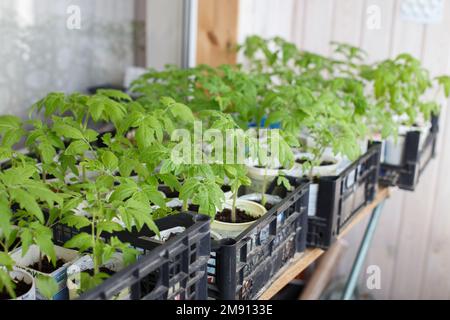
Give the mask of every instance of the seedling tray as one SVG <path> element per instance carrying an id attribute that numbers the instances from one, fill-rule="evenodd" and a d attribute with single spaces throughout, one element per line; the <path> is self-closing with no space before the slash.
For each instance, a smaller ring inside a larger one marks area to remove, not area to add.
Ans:
<path id="1" fill-rule="evenodd" d="M 357 160 L 350 165 L 337 176 L 320 177 L 318 181 L 317 210 L 315 216 L 309 216 L 308 225 L 307 244 L 311 247 L 328 248 L 334 241 L 344 227 L 350 222 L 357 212 L 372 201 L 376 195 L 380 159 L 381 147 L 381 143 L 374 143 L 369 147 L 368 151 Z"/>
<path id="2" fill-rule="evenodd" d="M 421 138 L 421 132 L 417 131 L 411 131 L 406 133 L 403 155 L 403 160 L 401 165 L 393 165 L 382 163 L 380 167 L 380 176 L 379 181 L 381 185 L 390 186 L 397 186 L 401 189 L 412 191 L 414 191 L 420 177 L 428 165 L 428 164 L 435 156 L 437 136 L 438 134 L 438 117 L 433 116 L 431 122 L 432 126 L 426 137 L 421 149 L 419 151 L 419 142 Z"/>
<path id="3" fill-rule="evenodd" d="M 182 213 L 157 220 L 156 223 L 161 231 L 180 226 L 187 228 L 181 233 L 177 234 L 163 243 L 151 239 L 155 234 L 145 227 L 139 232 L 119 232 L 111 235 L 119 237 L 121 241 L 127 242 L 142 252 L 136 263 L 132 264 L 105 280 L 102 284 L 80 296 L 79 300 L 103 300 L 112 299 L 125 289 L 130 288 L 130 298 L 134 300 L 207 300 L 207 263 L 210 253 L 210 222 L 207 216 L 186 213 Z M 79 231 L 63 225 L 57 225 L 54 229 L 54 237 L 57 243 L 64 243 Z"/>
<path id="4" fill-rule="evenodd" d="M 307 212 L 309 187 L 308 182 L 300 182 L 292 192 L 286 192 L 285 188 L 275 187 L 275 183 L 268 189 L 268 193 L 279 195 L 283 200 L 273 207 L 269 211 L 235 239 L 230 238 L 212 241 L 212 251 L 208 266 L 209 297 L 213 299 L 240 300 L 257 299 L 263 288 L 270 283 L 271 278 L 298 252 L 304 251 L 306 244 Z"/>

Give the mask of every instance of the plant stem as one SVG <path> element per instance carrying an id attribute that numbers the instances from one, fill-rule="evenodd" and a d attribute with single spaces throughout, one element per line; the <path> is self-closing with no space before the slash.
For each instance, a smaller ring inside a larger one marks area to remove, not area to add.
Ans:
<path id="1" fill-rule="evenodd" d="M 94 275 L 98 274 L 99 270 L 99 268 L 96 250 L 96 232 L 95 227 L 96 219 L 95 210 L 93 210 L 92 217 L 91 231 L 92 239 L 93 258 L 94 270 Z"/>
<path id="2" fill-rule="evenodd" d="M 261 203 L 264 207 L 266 204 L 266 195 L 265 195 L 267 184 L 267 176 L 268 170 L 266 165 L 265 168 L 264 172 L 262 188 L 261 193 Z"/>
<path id="3" fill-rule="evenodd" d="M 40 272 L 42 269 L 42 262 L 43 258 L 41 250 L 39 248 L 39 255 L 38 268 Z"/>
<path id="4" fill-rule="evenodd" d="M 183 200 L 182 211 L 185 212 L 188 210 L 188 200 Z"/>
<path id="5" fill-rule="evenodd" d="M 82 169 L 82 181 L 85 182 L 86 182 L 86 170 L 84 166 L 85 165 L 81 165 Z"/>
<path id="6" fill-rule="evenodd" d="M 236 204 L 238 192 L 238 190 L 237 188 L 233 194 L 233 198 L 231 214 L 231 221 L 232 223 L 236 223 Z"/>

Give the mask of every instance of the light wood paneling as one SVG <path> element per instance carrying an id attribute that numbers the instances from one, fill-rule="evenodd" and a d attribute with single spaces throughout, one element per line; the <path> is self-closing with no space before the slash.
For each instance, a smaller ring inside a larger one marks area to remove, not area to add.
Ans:
<path id="1" fill-rule="evenodd" d="M 238 12 L 239 5 L 238 0 L 217 0 L 213 1 L 207 0 L 199 0 L 198 5 L 197 64 L 208 64 L 214 66 L 227 63 L 232 64 L 236 63 L 236 52 L 235 47 L 237 42 Z"/>
<path id="2" fill-rule="evenodd" d="M 329 45 L 331 38 L 334 14 L 333 16 L 334 0 L 305 0 L 305 13 L 304 18 L 305 18 L 303 26 L 305 28 L 303 34 L 303 49 L 323 54 L 330 54 L 330 45 Z"/>
<path id="3" fill-rule="evenodd" d="M 248 21 L 239 27 L 239 39 L 243 39 L 245 35 L 256 33 L 265 36 L 272 36 L 276 32 L 290 34 L 284 29 L 288 23 L 292 29 L 290 39 L 302 48 L 324 54 L 330 54 L 329 40 L 344 41 L 359 45 L 369 53 L 369 61 L 377 61 L 404 52 L 408 52 L 421 59 L 425 65 L 434 74 L 449 73 L 450 39 L 448 35 L 450 28 L 450 3 L 445 2 L 444 20 L 438 24 L 428 25 L 402 20 L 399 14 L 400 0 L 292 0 L 292 8 L 268 6 L 268 0 L 241 0 L 241 6 L 246 8 L 239 21 Z M 376 264 L 382 269 L 381 290 L 373 290 L 368 293 L 377 298 L 435 298 L 446 299 L 450 298 L 450 224 L 450 215 L 448 210 L 450 195 L 450 166 L 450 148 L 445 148 L 450 138 L 450 113 L 445 110 L 441 113 L 441 132 L 438 142 L 438 157 L 430 165 L 415 193 L 401 191 L 393 195 L 385 206 L 365 265 Z M 341 275 L 347 275 L 364 229 L 363 226 L 354 229 L 345 237 L 351 246 L 337 269 Z M 369 29 L 366 22 L 371 13 L 366 10 L 371 6 L 376 6 L 380 13 L 380 29 Z M 361 290 L 365 288 L 365 273 L 360 278 Z M 270 19 L 271 15 L 284 18 Z"/>

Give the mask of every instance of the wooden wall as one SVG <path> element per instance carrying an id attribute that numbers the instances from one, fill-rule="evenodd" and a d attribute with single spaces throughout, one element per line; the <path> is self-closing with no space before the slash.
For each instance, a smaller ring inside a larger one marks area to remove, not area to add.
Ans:
<path id="1" fill-rule="evenodd" d="M 404 52 L 408 52 L 421 59 L 427 68 L 434 74 L 450 73 L 449 67 L 450 47 L 450 3 L 445 3 L 444 19 L 441 23 L 426 25 L 402 20 L 399 15 L 400 0 L 240 0 L 239 29 L 238 38 L 241 42 L 247 35 L 254 34 L 265 36 L 279 35 L 291 40 L 304 49 L 330 55 L 330 41 L 343 41 L 362 47 L 369 52 L 371 62 Z M 442 101 L 444 107 L 441 118 L 441 131 L 438 143 L 438 156 L 430 165 L 414 193 L 401 191 L 396 192 L 386 204 L 366 262 L 367 265 L 378 265 L 381 269 L 381 289 L 368 292 L 376 298 L 412 299 L 423 298 L 450 299 L 450 178 L 450 147 L 450 112 L 446 112 L 447 101 Z M 350 243 L 350 248 L 338 266 L 337 275 L 347 276 L 366 223 L 363 223 L 346 238 Z M 367 25 L 370 14 L 367 9 L 374 4 L 380 11 L 380 29 L 369 29 Z M 360 288 L 365 291 L 366 274 L 363 273 L 360 280 Z"/>
<path id="2" fill-rule="evenodd" d="M 199 64 L 208 64 L 213 66 L 217 66 L 221 64 L 234 64 L 236 60 L 237 27 L 239 0 L 198 0 L 198 19 L 197 42 L 197 50 L 196 62 Z"/>

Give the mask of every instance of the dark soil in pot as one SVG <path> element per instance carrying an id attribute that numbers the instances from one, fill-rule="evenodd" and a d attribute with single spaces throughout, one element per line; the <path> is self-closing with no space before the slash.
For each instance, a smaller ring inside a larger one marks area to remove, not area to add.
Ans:
<path id="1" fill-rule="evenodd" d="M 27 267 L 34 270 L 39 271 L 43 273 L 47 273 L 48 274 L 53 272 L 61 267 L 65 264 L 65 261 L 61 259 L 58 259 L 56 262 L 56 267 L 47 259 L 43 259 L 41 264 L 41 268 L 39 265 L 39 262 L 37 262 Z"/>
<path id="2" fill-rule="evenodd" d="M 295 162 L 299 164 L 303 164 L 307 162 L 309 159 L 305 158 L 299 158 L 301 159 L 296 159 Z"/>
<path id="3" fill-rule="evenodd" d="M 199 210 L 199 205 L 191 204 L 189 204 L 188 207 L 187 211 L 196 212 L 200 211 Z M 171 208 L 176 211 L 182 212 L 183 211 L 181 206 L 178 206 Z"/>
<path id="4" fill-rule="evenodd" d="M 29 291 L 31 287 L 31 284 L 29 284 L 22 280 L 19 280 L 15 279 L 14 281 L 15 285 L 15 289 L 14 290 L 16 294 L 16 297 L 19 297 L 23 295 Z M 8 300 L 13 298 L 8 294 L 6 290 L 2 290 L 4 291 L 0 291 L 0 300 Z"/>
<path id="5" fill-rule="evenodd" d="M 223 185 L 222 184 L 221 189 L 223 192 L 227 192 L 231 191 L 231 186 L 227 185 Z"/>
<path id="6" fill-rule="evenodd" d="M 99 269 L 99 273 L 100 272 L 104 273 L 110 276 L 114 275 L 116 272 L 109 269 L 105 267 L 100 267 Z M 85 272 L 92 276 L 94 275 L 94 269 L 89 269 L 84 271 Z"/>
<path id="7" fill-rule="evenodd" d="M 237 208 L 236 209 L 236 222 L 234 223 L 243 223 L 250 222 L 254 221 L 258 219 L 250 215 L 245 211 L 241 209 Z M 225 222 L 232 223 L 231 218 L 232 210 L 227 208 L 226 208 L 222 211 L 217 213 L 215 217 L 215 220 L 223 222 Z"/>
<path id="8" fill-rule="evenodd" d="M 158 185 L 158 190 L 164 193 L 165 194 L 167 198 L 178 198 L 179 196 L 179 192 L 175 190 L 171 190 L 170 187 L 162 185 L 160 185 L 159 187 Z"/>
<path id="9" fill-rule="evenodd" d="M 45 176 L 45 180 L 47 181 L 52 180 L 57 178 L 52 174 L 47 173 Z M 44 178 L 42 174 L 40 174 L 41 179 L 43 180 L 43 178 Z"/>
<path id="10" fill-rule="evenodd" d="M 268 211 L 274 207 L 274 204 L 272 204 L 267 202 L 265 203 L 267 204 L 263 205 L 266 209 Z M 250 200 L 255 202 L 262 205 L 262 202 L 260 201 Z"/>
<path id="11" fill-rule="evenodd" d="M 280 167 L 272 168 L 267 168 L 267 170 L 282 170 L 285 168 L 281 166 Z M 264 169 L 266 168 L 265 166 L 261 166 L 257 165 L 253 167 L 260 169 Z"/>
<path id="12" fill-rule="evenodd" d="M 321 166 L 325 166 L 334 165 L 335 163 L 336 162 L 328 161 L 323 161 L 318 165 Z M 306 159 L 302 158 L 304 159 L 299 159 L 295 160 L 296 163 L 303 164 L 309 160 L 307 159 Z"/>

